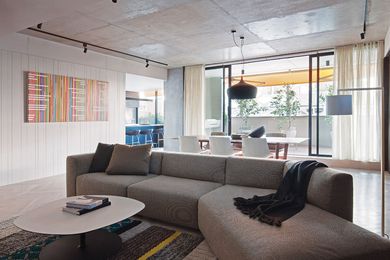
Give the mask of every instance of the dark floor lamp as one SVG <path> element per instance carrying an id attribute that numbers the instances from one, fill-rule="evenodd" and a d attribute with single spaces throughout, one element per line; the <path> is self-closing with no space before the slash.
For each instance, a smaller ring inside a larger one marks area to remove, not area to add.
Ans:
<path id="1" fill-rule="evenodd" d="M 379 88 L 361 88 L 339 89 L 338 93 L 345 91 L 365 91 L 379 90 L 381 94 L 381 125 L 380 129 L 381 135 L 381 158 L 380 162 L 381 182 L 381 235 L 388 237 L 388 236 L 385 232 L 385 164 L 385 160 L 384 156 L 385 152 L 384 139 L 384 100 L 383 87 Z M 333 96 L 326 96 L 326 111 L 327 115 L 352 115 L 352 95 L 337 95 Z"/>

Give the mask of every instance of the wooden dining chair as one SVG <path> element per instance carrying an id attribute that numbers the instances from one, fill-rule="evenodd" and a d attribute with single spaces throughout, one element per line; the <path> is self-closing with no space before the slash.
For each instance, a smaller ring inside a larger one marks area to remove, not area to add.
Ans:
<path id="1" fill-rule="evenodd" d="M 285 137 L 288 136 L 284 133 L 276 132 L 271 133 L 273 132 L 269 133 L 266 133 L 266 137 Z"/>
<path id="2" fill-rule="evenodd" d="M 266 137 L 280 137 L 285 138 L 288 136 L 284 133 L 276 132 L 266 133 Z M 269 144 L 269 149 L 272 153 L 276 153 L 276 145 L 274 144 Z M 284 152 L 284 148 L 279 148 L 279 153 L 283 153 Z M 283 157 L 281 158 L 286 159 L 288 158 L 284 158 Z"/>
<path id="3" fill-rule="evenodd" d="M 225 136 L 225 133 L 224 132 L 214 131 L 212 132 L 211 132 L 210 136 Z"/>

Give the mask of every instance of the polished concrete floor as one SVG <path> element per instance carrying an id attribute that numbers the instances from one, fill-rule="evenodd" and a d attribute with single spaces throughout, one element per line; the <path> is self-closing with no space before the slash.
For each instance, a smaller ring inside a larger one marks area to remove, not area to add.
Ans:
<path id="1" fill-rule="evenodd" d="M 50 201 L 65 197 L 65 175 L 59 175 L 52 177 L 4 186 L 0 187 L 0 217 L 0 221 L 22 214 L 27 211 Z M 352 169 L 339 169 L 353 175 L 354 185 L 354 223 L 374 232 L 379 234 L 381 221 L 380 182 L 380 176 L 378 172 Z M 390 175 L 388 175 L 386 182 L 386 204 L 389 205 L 390 201 Z M 390 207 L 387 207 L 386 213 L 387 217 L 387 225 L 386 231 L 390 233 Z"/>
<path id="2" fill-rule="evenodd" d="M 352 174 L 354 185 L 354 205 L 353 216 L 354 214 L 353 222 L 369 230 L 379 234 L 381 233 L 381 190 L 380 173 L 376 171 L 364 171 L 353 169 L 339 169 Z M 385 222 L 385 231 L 388 235 L 390 231 L 390 175 L 386 172 L 385 191 L 385 200 L 386 206 L 385 213 L 386 217 Z"/>

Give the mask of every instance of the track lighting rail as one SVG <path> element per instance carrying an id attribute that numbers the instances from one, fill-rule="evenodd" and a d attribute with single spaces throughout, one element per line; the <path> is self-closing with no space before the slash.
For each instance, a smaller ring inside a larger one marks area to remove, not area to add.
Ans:
<path id="1" fill-rule="evenodd" d="M 151 63 L 160 64 L 158 65 L 168 66 L 168 64 L 158 61 L 150 59 L 124 52 L 113 49 L 82 41 L 78 40 L 68 37 L 53 33 L 45 31 L 31 27 L 27 29 L 33 31 L 40 33 L 52 36 L 70 41 L 82 44 L 85 53 L 86 48 L 85 46 L 88 46 L 115 53 L 130 57 L 141 60 L 145 61 L 147 64 Z"/>

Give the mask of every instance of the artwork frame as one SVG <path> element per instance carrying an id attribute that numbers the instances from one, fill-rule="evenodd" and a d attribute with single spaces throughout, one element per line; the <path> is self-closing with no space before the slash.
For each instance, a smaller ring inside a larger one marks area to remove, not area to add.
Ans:
<path id="1" fill-rule="evenodd" d="M 24 71 L 25 81 L 25 122 L 30 123 L 74 122 L 97 121 L 108 121 L 108 96 L 109 82 L 92 79 L 86 79 L 77 77 L 53 74 L 34 71 Z"/>

